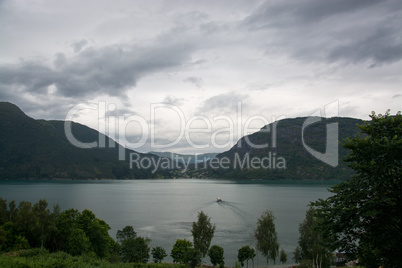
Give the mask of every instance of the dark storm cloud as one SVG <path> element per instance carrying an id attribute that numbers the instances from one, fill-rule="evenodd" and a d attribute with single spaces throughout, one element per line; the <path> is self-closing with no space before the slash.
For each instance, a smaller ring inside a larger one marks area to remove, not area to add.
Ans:
<path id="1" fill-rule="evenodd" d="M 134 45 L 114 45 L 98 48 L 89 47 L 84 50 L 75 56 L 68 58 L 62 53 L 56 54 L 53 66 L 42 60 L 30 61 L 24 61 L 14 64 L 8 64 L 0 66 L 1 78 L 0 82 L 2 86 L 13 88 L 18 87 L 25 92 L 47 95 L 50 86 L 55 86 L 56 90 L 55 94 L 59 96 L 68 97 L 79 97 L 96 96 L 100 94 L 122 97 L 128 88 L 134 87 L 139 79 L 148 74 L 183 65 L 189 60 L 189 56 L 193 48 L 191 43 L 171 44 L 165 42 L 164 44 L 142 47 Z"/>
<path id="2" fill-rule="evenodd" d="M 402 43 L 400 39 L 400 36 L 397 24 L 393 24 L 382 27 L 380 27 L 367 36 L 366 37 L 354 40 L 352 38 L 345 44 L 334 48 L 329 54 L 329 59 L 333 61 L 341 59 L 348 60 L 354 63 L 370 59 L 375 63 L 370 66 L 375 67 L 376 63 L 390 63 L 398 61 L 402 59 Z"/>
<path id="3" fill-rule="evenodd" d="M 249 30 L 254 31 L 266 32 L 266 36 L 264 48 L 267 54 L 274 53 L 284 53 L 303 61 L 325 61 L 329 62 L 340 61 L 348 63 L 354 63 L 368 61 L 372 61 L 372 66 L 395 62 L 402 60 L 402 43 L 400 31 L 402 7 L 401 1 L 393 0 L 384 1 L 366 0 L 356 0 L 352 1 L 346 0 L 331 1 L 311 0 L 301 1 L 266 1 L 242 22 L 242 26 Z"/>
<path id="4" fill-rule="evenodd" d="M 346 0 L 328 1 L 314 0 L 301 0 L 297 1 L 267 1 L 258 8 L 251 16 L 246 19 L 246 23 L 251 27 L 255 29 L 260 29 L 262 28 L 276 26 L 276 27 L 297 24 L 297 25 L 304 24 L 316 23 L 322 20 L 328 19 L 329 17 L 345 13 L 350 13 L 375 5 L 380 4 L 380 1 L 374 0 L 352 0 L 354 1 Z"/>
<path id="5" fill-rule="evenodd" d="M 27 115 L 32 117 L 36 119 L 41 119 L 64 120 L 66 115 L 66 111 L 72 108 L 80 100 L 76 100 L 61 98 L 51 98 L 50 97 L 51 101 L 45 98 L 37 97 L 33 94 L 26 94 L 23 90 L 16 88 L 10 88 L 8 85 L 7 87 L 0 85 L 0 100 L 6 100 L 16 105 L 22 109 Z"/>
<path id="6" fill-rule="evenodd" d="M 74 1 L 46 2 L 29 5 L 23 2 L 9 1 L 0 11 L 0 32 L 4 41 L 0 66 L 0 99 L 12 101 L 36 118 L 52 118 L 63 119 L 70 107 L 80 103 L 102 100 L 120 105 L 115 111 L 110 111 L 107 116 L 129 115 L 134 109 L 140 114 L 148 114 L 148 101 L 179 105 L 183 111 L 227 115 L 235 113 L 239 101 L 250 110 L 276 114 L 286 109 L 300 116 L 305 108 L 318 102 L 336 99 L 353 102 L 347 110 L 347 115 L 364 114 L 359 110 L 371 111 L 373 105 L 387 105 L 373 98 L 385 87 L 383 99 L 392 100 L 394 105 L 399 98 L 400 66 L 402 62 L 401 25 L 402 0 L 334 0 L 330 1 L 314 0 L 283 1 L 279 0 L 259 1 L 235 0 L 231 1 L 181 1 L 177 2 L 121 1 L 108 2 L 98 1 L 96 5 L 78 5 Z M 363 102 L 360 95 L 349 93 L 352 87 L 355 92 L 367 92 L 367 97 Z"/>
<path id="7" fill-rule="evenodd" d="M 17 64 L 0 66 L 0 73 L 2 74 L 0 84 L 5 87 L 10 86 L 10 91 L 13 86 L 19 86 L 28 91 L 32 93 L 41 94 L 47 94 L 47 87 L 51 85 L 56 81 L 60 79 L 58 73 L 53 71 L 48 67 L 39 62 L 23 62 L 25 63 Z"/>

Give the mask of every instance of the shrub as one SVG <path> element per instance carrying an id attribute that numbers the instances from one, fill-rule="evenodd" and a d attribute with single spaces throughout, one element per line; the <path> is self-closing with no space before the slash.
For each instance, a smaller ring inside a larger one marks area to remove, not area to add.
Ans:
<path id="1" fill-rule="evenodd" d="M 34 249 L 25 250 L 18 252 L 18 256 L 23 257 L 32 257 L 40 255 L 45 255 L 49 254 L 49 251 L 46 249 L 36 248 L 32 248 Z"/>

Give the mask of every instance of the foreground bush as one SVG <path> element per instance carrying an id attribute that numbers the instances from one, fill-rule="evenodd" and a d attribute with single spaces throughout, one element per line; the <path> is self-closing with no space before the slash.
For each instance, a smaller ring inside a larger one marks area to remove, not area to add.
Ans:
<path id="1" fill-rule="evenodd" d="M 186 268 L 188 267 L 184 264 L 178 264 L 160 263 L 135 263 L 133 267 L 136 268 Z"/>
<path id="2" fill-rule="evenodd" d="M 112 264 L 105 260 L 101 260 L 97 258 L 95 254 L 84 254 L 80 256 L 71 256 L 70 254 L 63 252 L 50 253 L 46 250 L 40 249 L 32 249 L 24 251 L 18 252 L 15 256 L 7 254 L 3 254 L 0 258 L 0 267 L 31 268 L 48 267 L 68 268 L 99 267 L 132 267 L 132 264 Z"/>

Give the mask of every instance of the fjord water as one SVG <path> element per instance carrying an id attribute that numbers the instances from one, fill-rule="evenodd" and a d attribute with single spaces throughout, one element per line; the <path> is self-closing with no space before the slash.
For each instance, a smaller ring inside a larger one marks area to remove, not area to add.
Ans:
<path id="1" fill-rule="evenodd" d="M 192 222 L 196 221 L 198 212 L 203 210 L 217 227 L 211 245 L 217 244 L 225 249 L 225 264 L 232 267 L 237 257 L 237 250 L 246 245 L 253 245 L 252 236 L 257 220 L 266 209 L 272 210 L 276 217 L 275 221 L 280 247 L 284 249 L 288 256 L 288 263 L 292 263 L 292 252 L 297 245 L 299 224 L 303 221 L 309 202 L 331 196 L 326 188 L 336 182 L 284 181 L 234 181 L 214 180 L 182 179 L 180 180 L 89 181 L 0 181 L 0 197 L 9 201 L 14 200 L 18 202 L 24 200 L 34 203 L 41 199 L 47 199 L 50 209 L 58 202 L 62 210 L 73 208 L 80 210 L 88 209 L 94 212 L 98 218 L 105 220 L 111 226 L 110 235 L 115 238 L 116 232 L 128 225 L 133 226 L 139 236 L 146 236 L 152 239 L 151 246 L 163 246 L 169 255 L 173 245 L 177 239 L 186 239 L 192 241 L 191 230 Z M 258 265 L 266 264 L 264 259 L 259 255 Z M 223 202 L 216 202 L 217 197 L 222 198 Z M 170 257 L 164 260 L 172 261 Z M 205 258 L 208 263 L 210 258 Z"/>

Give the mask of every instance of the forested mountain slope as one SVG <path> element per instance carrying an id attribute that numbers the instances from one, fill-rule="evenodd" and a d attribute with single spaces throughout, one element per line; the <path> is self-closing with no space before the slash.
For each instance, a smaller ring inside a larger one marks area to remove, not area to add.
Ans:
<path id="1" fill-rule="evenodd" d="M 72 145 L 67 139 L 64 132 L 64 121 L 54 121 L 36 120 L 29 117 L 13 104 L 0 101 L 0 179 L 56 179 L 60 178 L 69 179 L 141 179 L 168 176 L 170 172 L 161 170 L 155 173 L 143 169 L 129 168 L 129 153 L 135 151 L 125 150 L 126 156 L 126 161 L 118 161 L 119 144 L 113 148 L 109 148 L 109 138 L 104 136 L 95 130 L 77 123 L 72 122 L 72 132 L 75 138 L 82 142 L 93 142 L 105 138 L 106 144 L 105 148 L 82 149 Z M 141 157 L 158 158 L 156 155 L 140 154 Z"/>
<path id="2" fill-rule="evenodd" d="M 335 133 L 327 133 L 327 125 L 333 124 L 337 124 L 338 132 L 338 140 L 341 144 L 345 138 L 356 136 L 359 131 L 357 125 L 363 123 L 363 120 L 350 118 L 342 118 L 338 117 L 330 118 L 322 118 L 317 122 L 307 126 L 303 130 L 303 124 L 307 121 L 307 116 L 302 118 L 284 119 L 274 123 L 264 126 L 260 131 L 241 138 L 236 145 L 229 150 L 216 156 L 219 159 L 228 158 L 232 164 L 238 164 L 228 169 L 226 168 L 209 168 L 210 176 L 216 177 L 246 179 L 303 179 L 326 180 L 341 180 L 349 178 L 353 172 L 342 162 L 348 151 L 338 144 L 338 165 L 334 167 L 319 160 L 308 152 L 306 147 L 323 154 L 326 152 L 326 146 L 327 134 L 332 135 Z M 271 158 L 271 167 L 267 168 L 245 168 L 245 166 L 240 166 L 238 160 L 244 161 L 246 155 L 248 159 L 259 158 Z M 257 148 L 253 144 L 260 145 L 269 144 L 264 148 Z M 303 145 L 302 135 L 304 138 L 305 145 Z M 280 163 L 285 163 L 285 168 L 280 168 L 284 165 Z"/>

